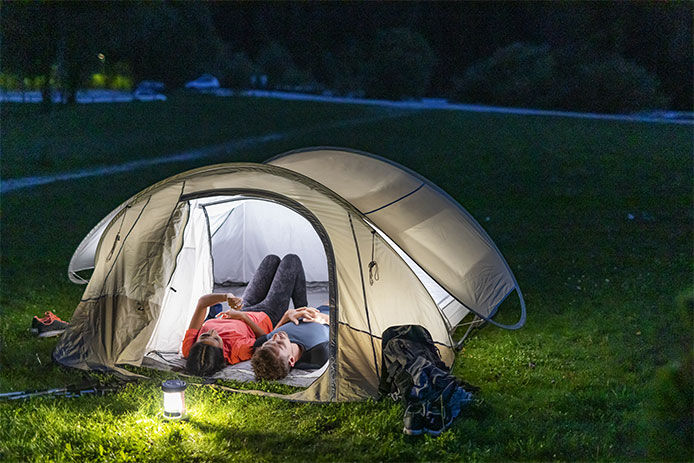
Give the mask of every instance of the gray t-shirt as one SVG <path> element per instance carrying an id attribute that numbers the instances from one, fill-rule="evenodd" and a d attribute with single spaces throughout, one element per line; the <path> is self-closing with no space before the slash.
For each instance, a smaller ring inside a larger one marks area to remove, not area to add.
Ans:
<path id="1" fill-rule="evenodd" d="M 262 345 L 277 332 L 284 331 L 288 336 L 290 341 L 297 344 L 302 347 L 303 353 L 295 365 L 295 368 L 306 369 L 316 369 L 321 367 L 328 360 L 329 354 L 329 326 L 321 323 L 300 321 L 297 326 L 293 322 L 286 323 L 267 334 L 258 338 L 255 342 L 253 347 L 256 348 Z M 321 306 L 317 308 L 321 313 L 329 314 L 329 306 Z"/>

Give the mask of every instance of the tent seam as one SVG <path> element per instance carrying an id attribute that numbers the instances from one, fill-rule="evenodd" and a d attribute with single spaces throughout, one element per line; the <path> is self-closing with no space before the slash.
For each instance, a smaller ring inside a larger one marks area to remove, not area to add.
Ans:
<path id="1" fill-rule="evenodd" d="M 348 214 L 351 229 L 354 241 L 359 266 L 361 283 L 363 295 L 364 305 L 368 328 L 370 333 L 372 332 L 369 313 L 363 273 L 363 268 L 361 260 L 359 248 L 353 223 L 352 219 L 351 214 Z M 373 337 L 370 338 L 374 361 L 374 367 L 378 378 L 380 383 L 380 374 L 377 361 L 374 342 L 373 341 Z"/>
<path id="2" fill-rule="evenodd" d="M 151 199 L 151 196 L 149 196 L 145 204 L 141 210 L 137 217 L 131 226 L 126 235 L 123 239 L 120 247 L 117 254 L 114 259 L 109 270 L 105 276 L 100 290 L 99 292 L 100 296 L 104 296 L 103 292 L 107 281 L 115 266 L 128 238 L 144 212 L 148 205 Z M 126 206 L 123 210 L 123 214 L 127 214 L 128 207 Z"/>
<path id="3" fill-rule="evenodd" d="M 368 212 L 365 212 L 364 215 L 366 215 L 379 211 L 392 205 L 406 198 L 420 190 L 425 184 L 423 181 L 419 186 L 410 192 L 393 201 L 382 206 L 372 210 Z"/>

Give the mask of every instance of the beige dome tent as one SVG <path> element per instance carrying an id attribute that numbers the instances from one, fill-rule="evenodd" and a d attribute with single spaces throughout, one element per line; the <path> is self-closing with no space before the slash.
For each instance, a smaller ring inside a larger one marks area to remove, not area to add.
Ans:
<path id="1" fill-rule="evenodd" d="M 104 218 L 83 240 L 70 261 L 69 274 L 72 281 L 85 283 L 78 272 L 94 269 L 67 330 L 54 351 L 54 359 L 61 364 L 82 369 L 115 369 L 124 364 L 140 366 L 149 351 L 176 351 L 192 316 L 197 298 L 223 283 L 246 283 L 260 260 L 266 253 L 298 253 L 304 262 L 308 280 L 325 283 L 325 302 L 330 308 L 330 360 L 310 386 L 288 398 L 315 401 L 344 401 L 376 396 L 380 370 L 380 336 L 390 326 L 416 323 L 428 329 L 448 365 L 454 358 L 453 329 L 471 312 L 481 319 L 512 330 L 525 324 L 525 307 L 521 292 L 507 263 L 485 231 L 456 201 L 423 177 L 384 158 L 340 148 L 309 148 L 280 155 L 263 164 L 233 163 L 203 167 L 168 178 L 135 195 Z M 520 321 L 509 327 L 491 320 L 500 303 L 515 290 L 519 296 L 522 310 Z"/>

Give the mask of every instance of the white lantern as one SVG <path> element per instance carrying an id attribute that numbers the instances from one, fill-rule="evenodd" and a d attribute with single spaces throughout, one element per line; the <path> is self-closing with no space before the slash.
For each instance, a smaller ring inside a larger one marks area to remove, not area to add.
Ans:
<path id="1" fill-rule="evenodd" d="M 186 382 L 179 380 L 167 380 L 162 382 L 163 400 L 164 409 L 163 414 L 164 418 L 169 419 L 177 420 L 185 417 L 185 399 L 184 392 L 187 386 Z"/>

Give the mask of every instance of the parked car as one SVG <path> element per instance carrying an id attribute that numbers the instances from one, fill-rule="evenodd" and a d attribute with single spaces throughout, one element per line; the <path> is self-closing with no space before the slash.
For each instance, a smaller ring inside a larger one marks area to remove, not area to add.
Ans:
<path id="1" fill-rule="evenodd" d="M 167 97 L 163 94 L 149 87 L 141 87 L 137 86 L 139 87 L 133 92 L 133 99 L 140 101 L 166 101 Z"/>
<path id="2" fill-rule="evenodd" d="M 205 90 L 216 89 L 220 87 L 218 79 L 213 76 L 209 74 L 204 74 L 196 79 L 185 84 L 185 88 L 188 89 Z"/>

